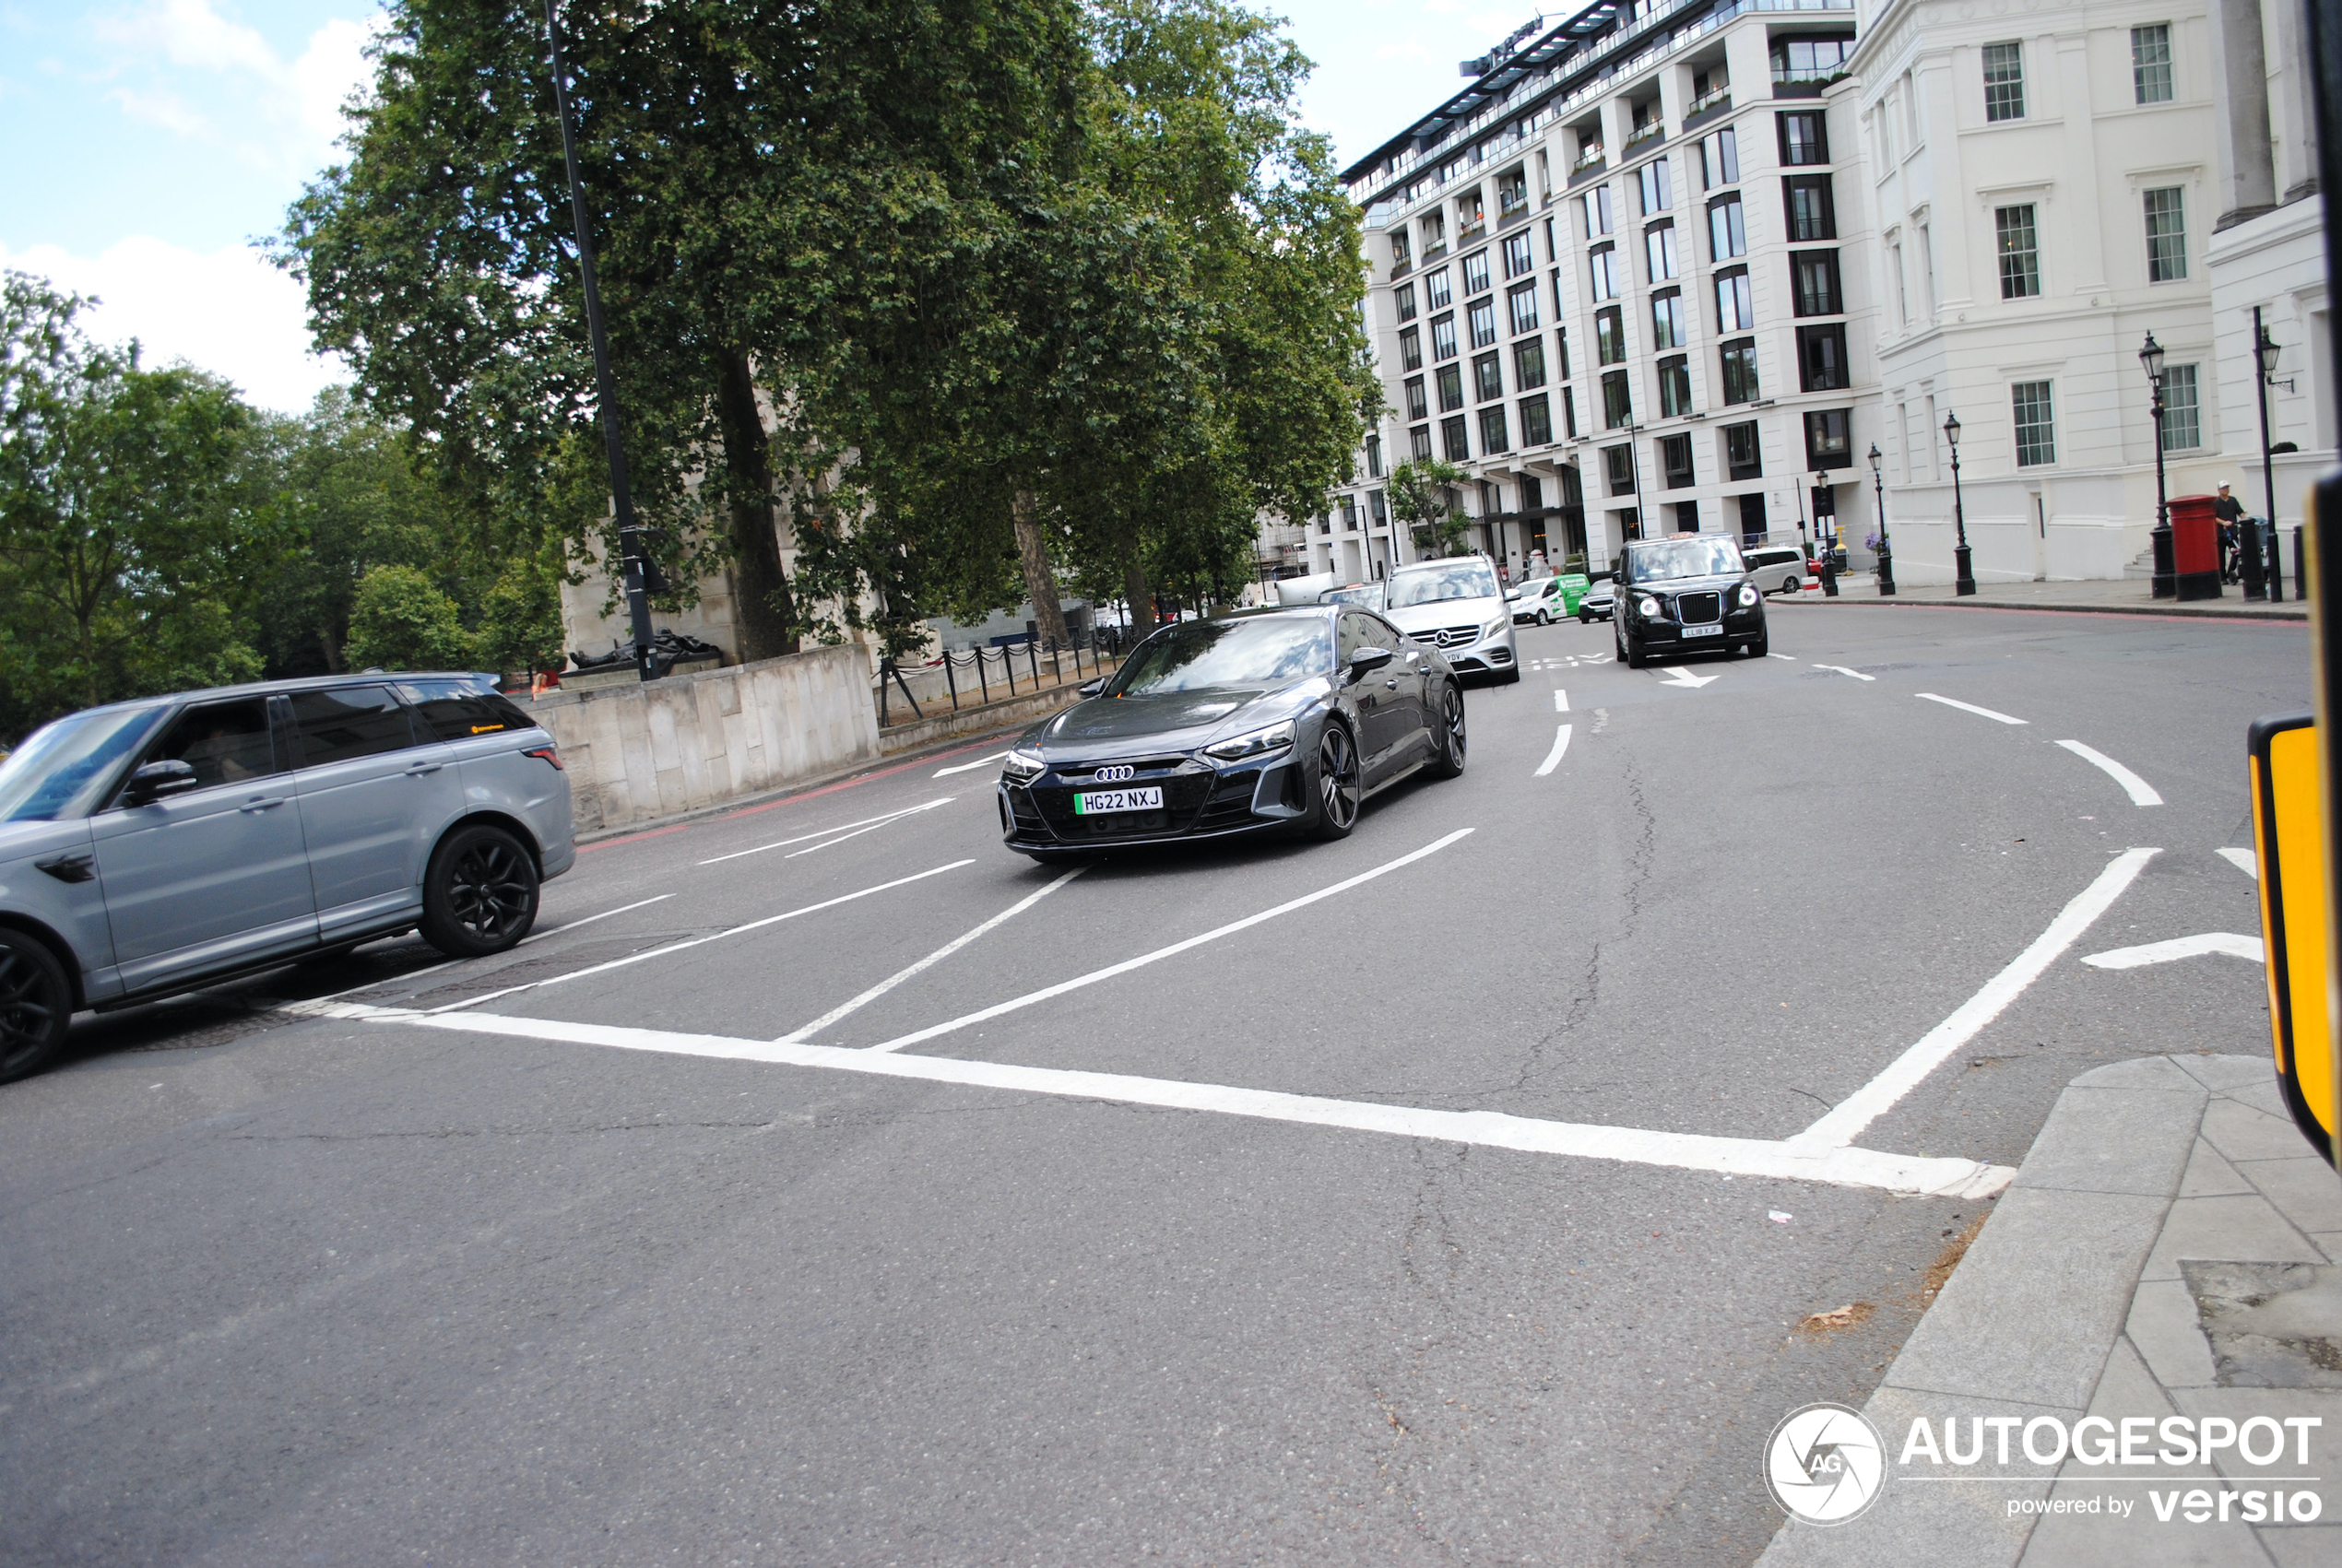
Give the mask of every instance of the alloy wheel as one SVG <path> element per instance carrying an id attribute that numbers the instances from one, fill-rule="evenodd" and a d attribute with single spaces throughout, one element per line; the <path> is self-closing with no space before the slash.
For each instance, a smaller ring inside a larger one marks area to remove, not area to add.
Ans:
<path id="1" fill-rule="evenodd" d="M 1449 766 L 1460 772 L 1465 762 L 1467 739 L 1464 703 L 1459 687 L 1452 682 L 1447 687 L 1442 704 L 1442 717 Z"/>
<path id="2" fill-rule="evenodd" d="M 448 910 L 458 924 L 485 940 L 498 940 L 529 914 L 531 885 L 519 851 L 508 843 L 491 840 L 465 845 L 449 867 L 447 891 Z"/>
<path id="3" fill-rule="evenodd" d="M 0 1078 L 11 1077 L 50 1048 L 55 1039 L 60 1009 L 69 1009 L 70 1002 L 57 992 L 55 979 L 24 953 L 0 946 Z"/>
<path id="4" fill-rule="evenodd" d="M 1337 831 L 1346 832 L 1355 821 L 1359 808 L 1358 761 L 1348 732 L 1338 725 L 1329 724 L 1319 742 L 1319 786 L 1324 821 Z"/>

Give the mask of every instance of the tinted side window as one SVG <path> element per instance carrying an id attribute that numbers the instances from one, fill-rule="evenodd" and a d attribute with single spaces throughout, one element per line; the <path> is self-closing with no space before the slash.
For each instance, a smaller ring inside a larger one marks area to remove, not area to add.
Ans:
<path id="1" fill-rule="evenodd" d="M 311 767 L 402 749 L 417 743 L 407 712 L 388 687 L 367 686 L 293 693 L 291 702 L 301 741 L 302 765 Z"/>
<path id="2" fill-rule="evenodd" d="M 1364 613 L 1345 611 L 1339 618 L 1337 658 L 1340 667 L 1346 669 L 1354 653 L 1359 649 L 1377 645 L 1377 623 Z"/>
<path id="3" fill-rule="evenodd" d="M 422 720 L 425 728 L 443 742 L 468 739 L 482 735 L 516 732 L 535 727 L 537 723 L 504 696 L 465 681 L 439 680 L 401 683 L 399 689 Z"/>
<path id="4" fill-rule="evenodd" d="M 252 698 L 197 705 L 182 713 L 139 759 L 140 765 L 162 760 L 183 760 L 194 768 L 200 785 L 206 787 L 259 778 L 279 772 L 271 742 L 265 699 Z"/>
<path id="5" fill-rule="evenodd" d="M 1374 618 L 1368 618 L 1370 623 L 1369 635 L 1371 644 L 1382 647 L 1402 656 L 1412 644 L 1408 636 L 1387 622 Z"/>

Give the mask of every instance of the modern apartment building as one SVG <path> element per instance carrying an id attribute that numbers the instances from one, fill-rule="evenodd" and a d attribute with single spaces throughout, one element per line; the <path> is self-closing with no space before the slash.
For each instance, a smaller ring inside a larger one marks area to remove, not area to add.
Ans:
<path id="1" fill-rule="evenodd" d="M 1344 172 L 1366 218 L 1369 324 L 1390 409 L 1328 514 L 1307 527 L 1309 570 L 1366 578 L 1415 553 L 1390 516 L 1383 479 L 1397 462 L 1437 455 L 1468 472 L 1458 501 L 1473 521 L 1468 540 L 1518 577 L 1532 554 L 1607 564 L 1625 539 L 1689 530 L 1792 540 L 1868 516 L 1868 477 L 1858 457 L 1876 433 L 1872 235 L 1848 62 L 1856 48 L 1853 0 L 1605 0 L 1478 62 L 1474 82 Z"/>

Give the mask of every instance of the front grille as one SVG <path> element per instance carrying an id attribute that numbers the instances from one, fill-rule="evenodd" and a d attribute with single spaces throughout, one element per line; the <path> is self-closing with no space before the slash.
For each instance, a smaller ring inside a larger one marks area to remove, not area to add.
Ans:
<path id="1" fill-rule="evenodd" d="M 1133 770 L 1132 781 L 1151 781 L 1154 774 L 1174 772 L 1187 760 L 1183 756 L 1171 756 L 1130 760 L 1127 761 L 1104 761 L 1094 763 L 1059 763 L 1053 770 L 1061 777 L 1070 780 L 1089 780 L 1099 768 L 1112 766 L 1130 766 Z"/>
<path id="2" fill-rule="evenodd" d="M 1683 594 L 1677 596 L 1676 605 L 1679 620 L 1685 624 L 1710 624 L 1721 620 L 1723 609 L 1723 595 L 1713 590 Z"/>
<path id="3" fill-rule="evenodd" d="M 1444 650 L 1470 644 L 1477 639 L 1480 629 L 1476 624 L 1424 631 L 1411 634 L 1413 639 L 1420 643 Z"/>
<path id="4" fill-rule="evenodd" d="M 1259 776 L 1256 772 L 1248 772 L 1219 781 L 1194 824 L 1194 831 L 1209 832 L 1237 827 L 1251 818 L 1251 804 Z"/>
<path id="5" fill-rule="evenodd" d="M 1141 783 L 1159 784 L 1164 792 L 1164 808 L 1160 810 L 1113 813 L 1103 816 L 1077 815 L 1073 810 L 1072 787 L 1036 787 L 1030 792 L 1051 831 L 1060 839 L 1076 840 L 1106 837 L 1123 838 L 1177 832 L 1188 829 L 1214 784 L 1214 774 L 1199 772 L 1146 778 L 1142 772 Z"/>

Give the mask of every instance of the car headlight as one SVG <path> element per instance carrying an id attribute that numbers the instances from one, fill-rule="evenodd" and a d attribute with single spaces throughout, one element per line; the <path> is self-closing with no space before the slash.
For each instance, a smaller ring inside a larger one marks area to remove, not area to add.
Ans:
<path id="1" fill-rule="evenodd" d="M 1290 749 L 1294 742 L 1294 724 L 1288 720 L 1213 744 L 1205 749 L 1206 754 L 1222 762 L 1245 761 Z"/>
<path id="2" fill-rule="evenodd" d="M 1738 591 L 1738 603 L 1744 607 L 1753 607 L 1759 602 L 1760 595 L 1754 584 L 1743 583 Z"/>
<path id="3" fill-rule="evenodd" d="M 1483 628 L 1481 635 L 1484 640 L 1499 636 L 1511 624 L 1510 617 L 1507 615 L 1493 619 Z"/>
<path id="4" fill-rule="evenodd" d="M 1636 601 L 1636 607 L 1638 614 L 1647 619 L 1656 619 L 1662 611 L 1657 599 L 1648 596 L 1640 596 Z"/>
<path id="5" fill-rule="evenodd" d="M 1029 781 L 1046 771 L 1047 764 L 1042 757 L 1032 751 L 1022 749 L 1011 749 L 1004 761 L 1003 775 L 1006 779 L 1018 782 Z"/>

